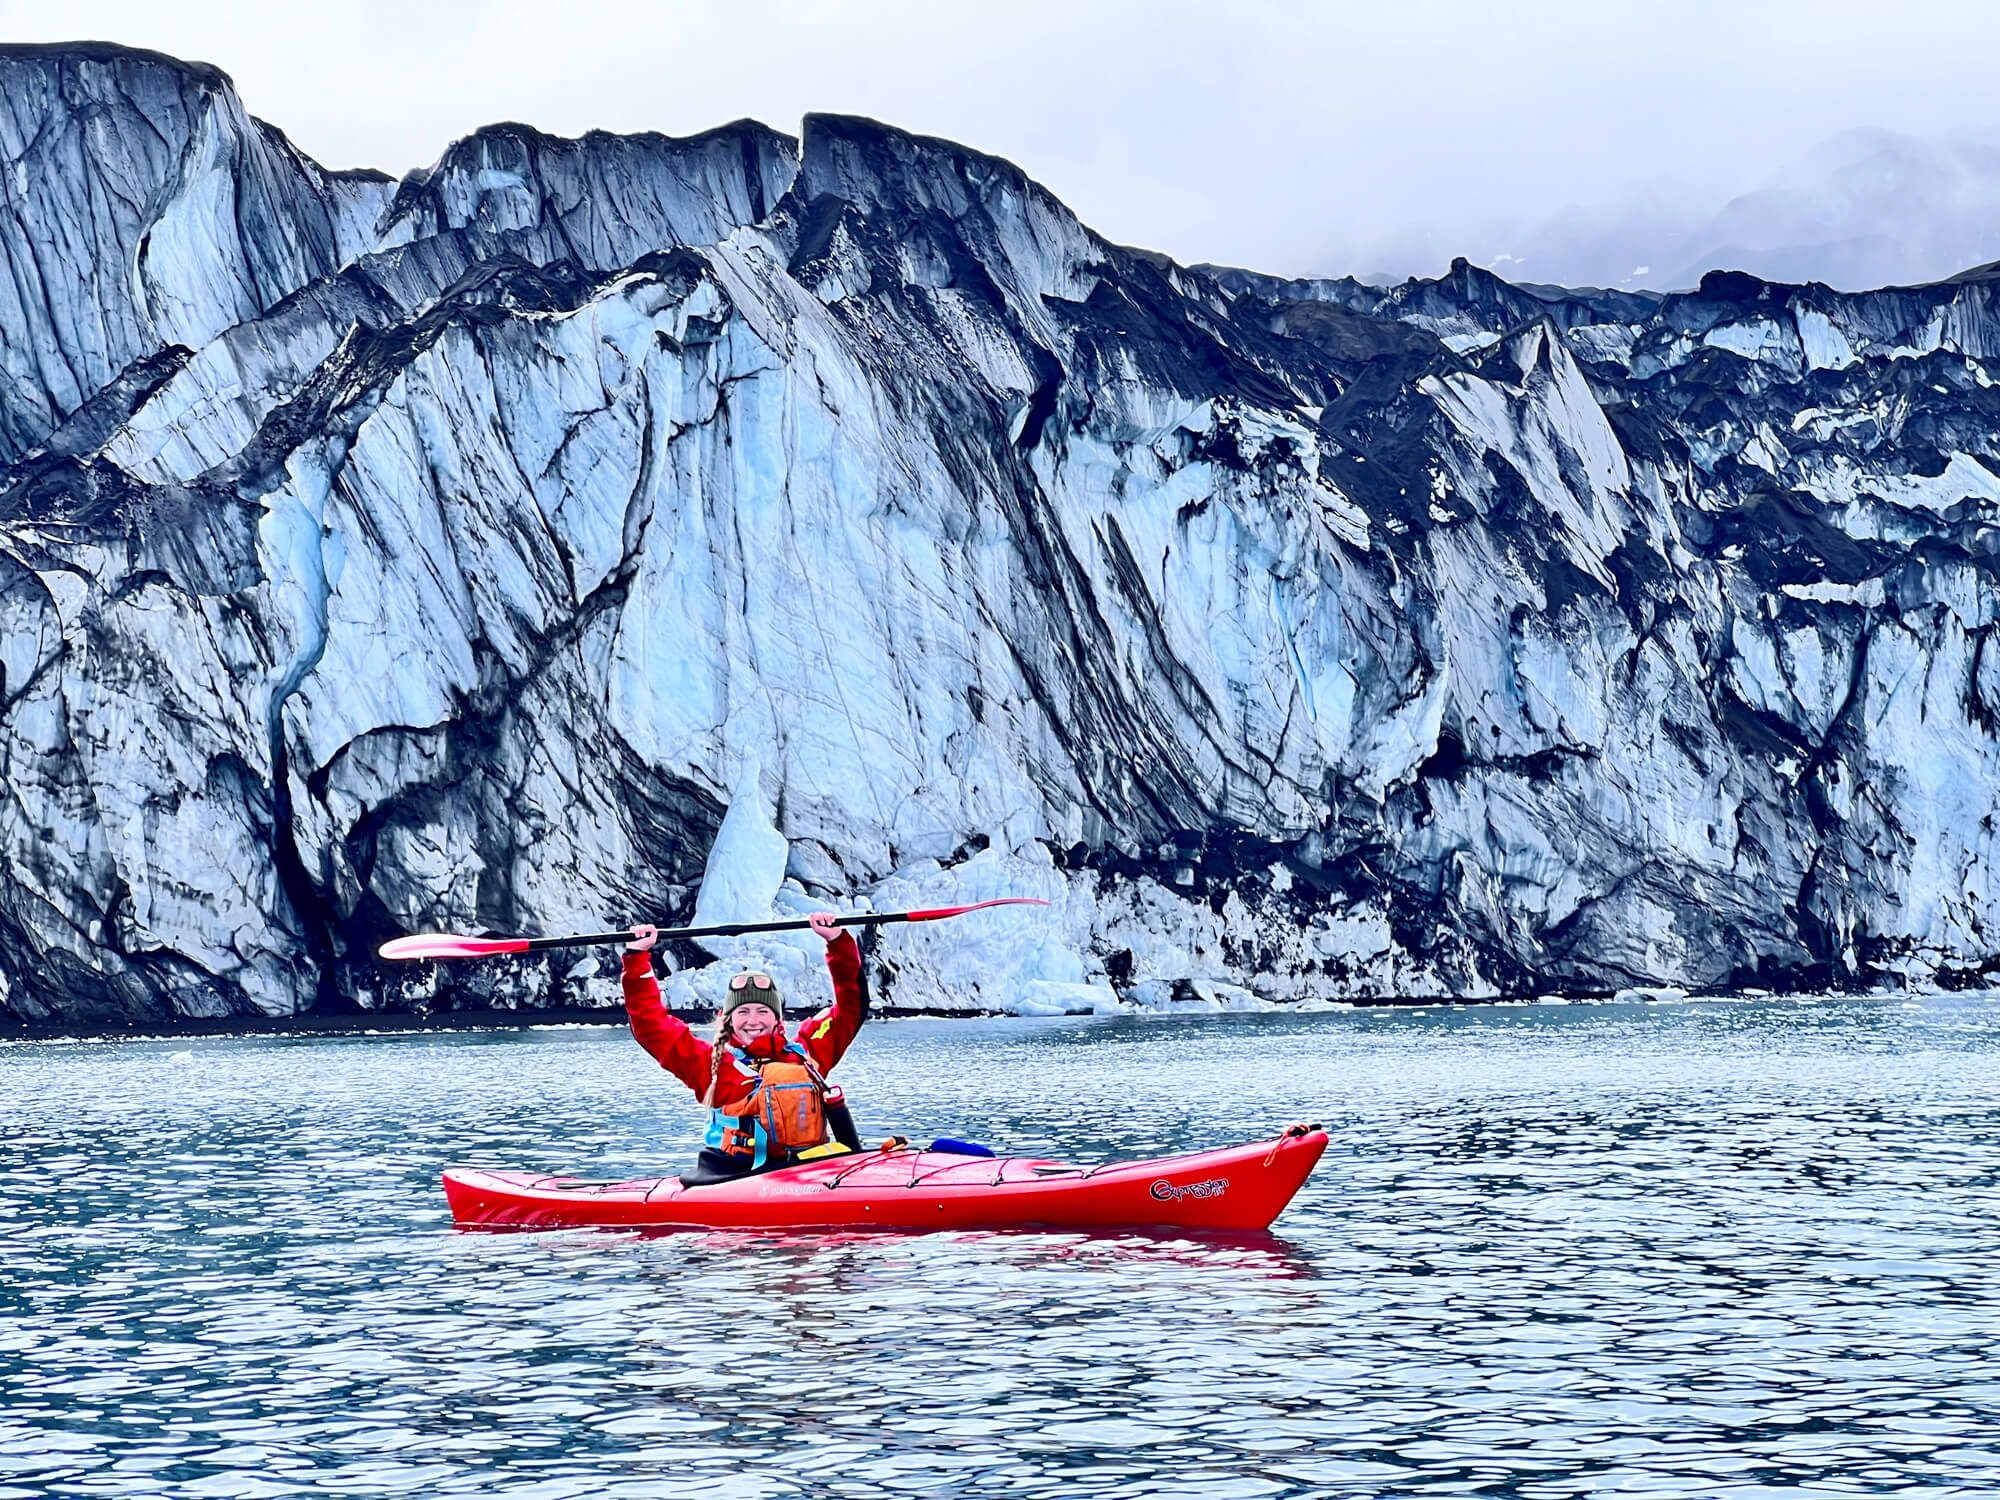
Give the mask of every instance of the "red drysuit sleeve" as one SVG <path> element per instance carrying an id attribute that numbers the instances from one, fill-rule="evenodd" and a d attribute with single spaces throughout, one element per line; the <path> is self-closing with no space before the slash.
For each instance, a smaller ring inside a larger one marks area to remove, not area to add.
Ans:
<path id="1" fill-rule="evenodd" d="M 622 978 L 625 1003 L 633 1036 L 647 1052 L 701 1099 L 710 1085 L 711 1047 L 693 1035 L 688 1026 L 665 1009 L 649 952 L 625 952 Z"/>
<path id="2" fill-rule="evenodd" d="M 811 1017 L 798 1028 L 797 1041 L 807 1050 L 822 1073 L 830 1072 L 846 1051 L 865 1017 L 865 995 L 862 979 L 862 963 L 859 948 L 851 932 L 845 931 L 826 949 L 826 959 L 832 978 L 835 997 L 833 1004 Z"/>

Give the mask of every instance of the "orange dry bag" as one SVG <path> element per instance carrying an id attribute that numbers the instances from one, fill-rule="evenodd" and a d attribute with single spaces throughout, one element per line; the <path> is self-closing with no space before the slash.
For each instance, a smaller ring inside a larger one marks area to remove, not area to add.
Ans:
<path id="1" fill-rule="evenodd" d="M 800 1150 L 821 1144 L 827 1137 L 824 1097 L 825 1084 L 809 1065 L 782 1060 L 765 1064 L 760 1071 L 760 1082 L 747 1104 L 746 1116 L 754 1120 L 771 1146 L 785 1150 Z"/>

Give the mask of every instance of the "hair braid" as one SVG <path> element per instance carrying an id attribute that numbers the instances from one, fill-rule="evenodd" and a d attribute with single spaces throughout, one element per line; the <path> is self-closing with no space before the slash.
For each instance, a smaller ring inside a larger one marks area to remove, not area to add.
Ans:
<path id="1" fill-rule="evenodd" d="M 710 1109 L 716 1109 L 722 1063 L 729 1044 L 730 1027 L 726 1014 L 719 1024 L 715 1040 L 711 1049 L 711 1062 L 710 1077 L 707 1091 L 703 1098 L 703 1104 Z"/>

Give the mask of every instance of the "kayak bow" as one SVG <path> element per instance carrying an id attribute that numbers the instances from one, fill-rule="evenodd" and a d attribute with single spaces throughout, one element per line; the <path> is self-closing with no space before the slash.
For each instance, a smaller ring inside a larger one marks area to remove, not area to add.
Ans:
<path id="1" fill-rule="evenodd" d="M 1291 1201 L 1323 1154 L 1329 1139 L 1319 1126 L 1298 1125 L 1270 1141 L 1187 1155 L 1082 1168 L 1048 1161 L 890 1148 L 818 1159 L 779 1170 L 688 1188 L 676 1177 L 600 1183 L 528 1173 L 451 1168 L 442 1177 L 455 1222 L 461 1227 L 538 1229 L 581 1226 L 680 1227 L 718 1229 L 884 1229 L 911 1231 L 1028 1226 L 1083 1228 L 1163 1226 L 1238 1231 L 1266 1229 Z"/>

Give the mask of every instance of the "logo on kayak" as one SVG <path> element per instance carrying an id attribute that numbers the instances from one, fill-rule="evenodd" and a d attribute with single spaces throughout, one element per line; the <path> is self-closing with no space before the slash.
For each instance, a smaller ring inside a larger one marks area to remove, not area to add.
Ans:
<path id="1" fill-rule="evenodd" d="M 1218 1197 L 1225 1193 L 1230 1185 L 1227 1178 L 1217 1178 L 1190 1184 L 1177 1185 L 1164 1180 L 1157 1180 L 1150 1185 L 1149 1194 L 1154 1200 L 1162 1202 L 1178 1202 L 1187 1198 L 1204 1199 Z"/>

